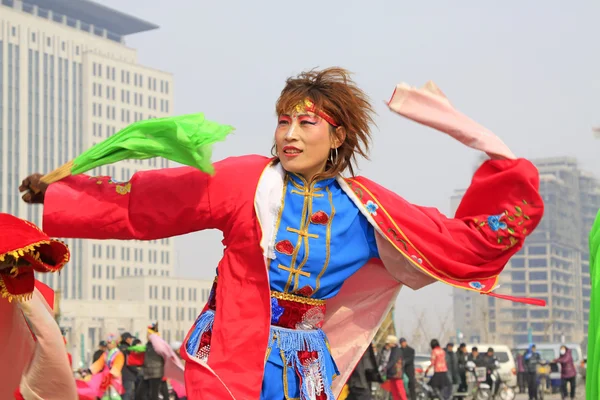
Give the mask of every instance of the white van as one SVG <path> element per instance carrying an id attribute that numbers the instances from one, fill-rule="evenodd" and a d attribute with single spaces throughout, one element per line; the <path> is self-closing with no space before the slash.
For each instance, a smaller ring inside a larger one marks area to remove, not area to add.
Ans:
<path id="1" fill-rule="evenodd" d="M 560 357 L 560 347 L 564 344 L 558 343 L 536 343 L 536 350 L 544 361 L 550 362 Z M 566 343 L 564 345 L 571 350 L 572 357 L 578 374 L 581 376 L 581 362 L 583 359 L 583 354 L 580 344 Z M 550 377 L 551 380 L 560 380 L 560 364 L 555 372 L 551 372 Z M 530 346 L 527 344 L 524 344 L 517 346 L 516 350 L 522 351 L 527 350 Z"/>
<path id="2" fill-rule="evenodd" d="M 472 347 L 477 347 L 479 354 L 484 355 L 487 353 L 488 348 L 494 348 L 494 354 L 500 365 L 499 371 L 502 381 L 506 383 L 508 386 L 513 388 L 517 386 L 517 376 L 516 363 L 512 353 L 510 347 L 502 344 L 494 344 L 479 343 L 475 344 L 467 344 L 467 350 L 470 355 Z"/>

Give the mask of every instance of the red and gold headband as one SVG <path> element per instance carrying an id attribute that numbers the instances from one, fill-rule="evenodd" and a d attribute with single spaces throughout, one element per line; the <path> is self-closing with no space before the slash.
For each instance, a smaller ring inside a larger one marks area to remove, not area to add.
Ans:
<path id="1" fill-rule="evenodd" d="M 334 127 L 338 127 L 339 125 L 330 115 L 321 110 L 317 110 L 315 106 L 314 102 L 309 99 L 305 99 L 303 102 L 295 106 L 295 112 L 302 112 L 304 111 L 311 112 L 317 115 Z"/>

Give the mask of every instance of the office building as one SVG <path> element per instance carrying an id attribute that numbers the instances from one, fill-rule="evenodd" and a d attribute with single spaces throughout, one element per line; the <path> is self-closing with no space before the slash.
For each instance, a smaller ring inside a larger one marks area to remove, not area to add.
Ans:
<path id="1" fill-rule="evenodd" d="M 128 35 L 159 28 L 153 24 L 87 0 L 62 1 L 58 0 L 0 0 L 0 210 L 29 220 L 42 227 L 41 207 L 24 205 L 18 190 L 21 180 L 32 172 L 50 172 L 134 121 L 170 115 L 173 110 L 173 74 L 142 65 L 138 62 L 136 50 L 127 46 L 124 38 Z M 125 241 L 66 240 L 72 252 L 72 262 L 59 274 L 43 274 L 38 277 L 57 291 L 62 311 L 67 318 L 64 322 L 71 340 L 83 334 L 88 342 L 77 351 L 88 351 L 107 329 L 134 330 L 161 316 L 148 315 L 146 299 L 138 298 L 126 304 L 117 304 L 120 278 L 145 277 L 138 283 L 125 279 L 133 287 L 146 285 L 146 278 L 170 281 L 175 260 L 173 239 L 165 239 L 148 242 Z M 123 162 L 89 171 L 91 175 L 107 175 L 118 181 L 126 181 L 138 170 L 170 166 L 166 159 Z M 90 333 L 96 326 L 84 326 L 84 321 L 69 320 L 68 314 L 79 307 L 92 319 L 103 320 L 118 318 L 120 322 L 107 324 L 107 328 Z"/>
<path id="2" fill-rule="evenodd" d="M 575 159 L 560 157 L 534 160 L 541 174 L 540 191 L 545 203 L 545 213 L 540 225 L 527 239 L 523 248 L 510 260 L 500 278 L 497 292 L 514 296 L 534 297 L 547 300 L 547 308 L 528 306 L 454 290 L 454 309 L 456 328 L 464 331 L 465 337 L 474 336 L 484 341 L 492 341 L 515 345 L 528 343 L 530 334 L 535 342 L 570 342 L 583 343 L 587 341 L 587 328 L 590 288 L 588 242 L 587 238 L 597 211 L 600 207 L 600 185 L 597 179 L 588 173 L 580 170 Z M 455 209 L 464 191 L 457 191 L 451 200 Z"/>

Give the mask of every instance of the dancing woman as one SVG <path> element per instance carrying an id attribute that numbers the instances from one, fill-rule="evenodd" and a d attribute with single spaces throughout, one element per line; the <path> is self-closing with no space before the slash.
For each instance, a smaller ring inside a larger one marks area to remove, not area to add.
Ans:
<path id="1" fill-rule="evenodd" d="M 390 109 L 445 132 L 493 157 L 478 169 L 453 220 L 434 209 L 416 206 L 366 178 L 353 176 L 356 159 L 368 155 L 373 109 L 368 99 L 342 68 L 306 72 L 288 79 L 275 107 L 277 116 L 272 157 L 253 155 L 228 158 L 216 163 L 214 176 L 188 167 L 137 172 L 127 184 L 114 183 L 109 177 L 73 176 L 48 186 L 41 182 L 39 173 L 23 180 L 24 201 L 44 204 L 44 229 L 57 237 L 154 240 L 206 229 L 221 229 L 225 248 L 208 302 L 189 332 L 180 351 L 186 362 L 186 388 L 190 399 L 335 399 L 353 368 L 363 354 L 403 284 L 416 290 L 437 280 L 466 289 L 492 295 L 500 271 L 539 222 L 543 209 L 537 169 L 527 160 L 515 158 L 497 137 L 456 111 L 434 86 L 421 91 L 399 85 L 389 103 Z M 401 175 L 419 168 L 389 159 L 389 168 Z"/>

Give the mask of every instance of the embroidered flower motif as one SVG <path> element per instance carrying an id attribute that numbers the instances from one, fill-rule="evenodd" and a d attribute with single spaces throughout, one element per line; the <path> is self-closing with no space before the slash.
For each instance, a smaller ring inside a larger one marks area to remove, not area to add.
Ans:
<path id="1" fill-rule="evenodd" d="M 422 264 L 423 261 L 422 258 L 417 257 L 416 255 L 412 255 L 411 258 L 412 258 L 418 262 L 420 264 Z"/>
<path id="2" fill-rule="evenodd" d="M 275 246 L 275 250 L 283 254 L 289 255 L 293 255 L 294 247 L 290 240 L 283 240 L 278 242 Z"/>
<path id="3" fill-rule="evenodd" d="M 303 385 L 305 390 L 308 395 L 308 399 L 315 399 L 323 393 L 324 389 L 324 385 L 323 378 L 321 374 L 321 369 L 320 360 L 317 358 L 310 358 L 303 361 L 301 370 L 302 380 Z"/>
<path id="4" fill-rule="evenodd" d="M 128 183 L 124 185 L 116 185 L 116 192 L 121 195 L 125 195 L 131 192 L 131 183 Z"/>
<path id="5" fill-rule="evenodd" d="M 323 211 L 318 211 L 311 215 L 310 222 L 314 224 L 325 225 L 327 224 L 329 220 L 329 216 Z"/>
<path id="6" fill-rule="evenodd" d="M 507 229 L 507 224 L 500 220 L 506 215 L 504 214 L 500 214 L 498 215 L 493 215 L 488 217 L 487 220 L 488 224 L 492 230 L 492 231 L 496 232 L 500 229 L 505 230 Z"/>
<path id="7" fill-rule="evenodd" d="M 486 286 L 477 281 L 471 281 L 473 282 L 469 282 L 469 286 L 474 289 L 479 290 L 483 289 Z"/>
<path id="8" fill-rule="evenodd" d="M 296 324 L 296 330 L 311 330 L 322 327 L 324 320 L 324 315 L 323 310 L 319 307 L 313 307 L 305 312 L 302 317 L 302 321 Z"/>
<path id="9" fill-rule="evenodd" d="M 370 200 L 369 199 L 365 205 L 365 206 L 367 210 L 371 215 L 376 216 L 377 214 L 377 210 L 379 207 L 377 204 Z"/>
<path id="10" fill-rule="evenodd" d="M 277 299 L 275 298 L 271 298 L 271 311 L 272 309 L 271 323 L 274 324 L 278 323 L 279 319 L 280 319 L 284 312 L 284 308 L 280 306 Z"/>

